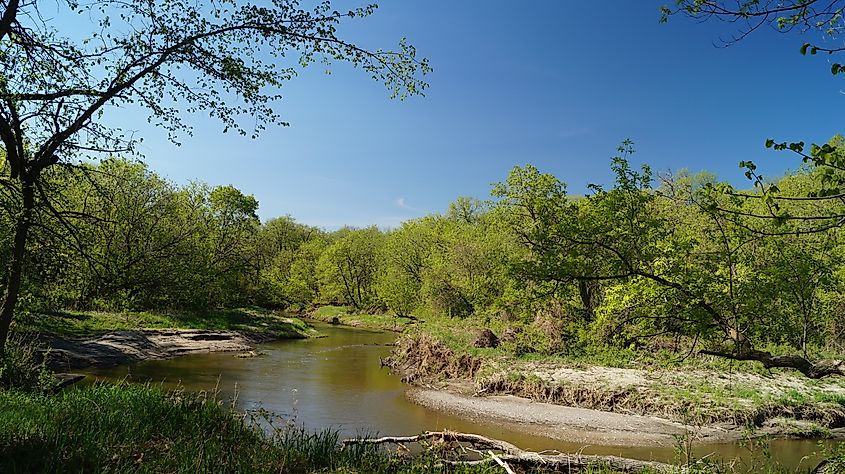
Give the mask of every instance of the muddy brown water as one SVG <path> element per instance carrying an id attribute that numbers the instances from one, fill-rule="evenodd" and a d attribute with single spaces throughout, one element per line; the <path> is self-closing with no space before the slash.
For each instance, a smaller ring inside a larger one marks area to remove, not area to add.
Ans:
<path id="1" fill-rule="evenodd" d="M 543 437 L 541 427 L 532 435 L 510 429 L 494 420 L 465 419 L 421 407 L 408 401 L 404 395 L 407 388 L 398 377 L 380 366 L 380 359 L 387 356 L 396 334 L 319 324 L 318 329 L 328 337 L 303 340 L 288 340 L 265 344 L 258 348 L 267 355 L 248 359 L 235 358 L 231 353 L 189 355 L 167 360 L 148 361 L 126 366 L 92 369 L 87 372 L 99 379 L 128 379 L 133 381 L 162 383 L 167 388 L 181 388 L 192 391 L 219 390 L 221 399 L 235 399 L 235 408 L 246 411 L 265 409 L 310 430 L 335 429 L 343 438 L 362 434 L 411 435 L 427 430 L 445 429 L 475 433 L 508 441 L 524 449 L 616 455 L 633 458 L 671 462 L 679 459 L 675 448 L 620 447 L 576 444 Z M 753 472 L 757 463 L 768 455 L 790 471 L 807 472 L 818 462 L 823 446 L 830 450 L 833 443 L 802 440 L 773 440 L 752 449 L 747 444 L 737 443 L 702 445 L 693 448 L 693 455 L 729 460 Z"/>

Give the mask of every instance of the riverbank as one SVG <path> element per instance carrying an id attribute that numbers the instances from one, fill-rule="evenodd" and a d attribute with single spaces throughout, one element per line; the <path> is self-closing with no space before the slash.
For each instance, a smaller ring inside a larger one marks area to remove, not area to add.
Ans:
<path id="1" fill-rule="evenodd" d="M 0 391 L 0 469 L 3 473 L 46 472 L 169 472 L 177 473 L 218 472 L 370 473 L 383 474 L 446 472 L 458 474 L 490 474 L 504 472 L 489 450 L 506 451 L 498 455 L 510 461 L 517 472 L 542 474 L 559 471 L 533 459 L 537 453 L 519 451 L 522 456 L 512 461 L 516 447 L 500 441 L 455 433 L 441 433 L 420 452 L 412 455 L 405 449 L 393 450 L 374 443 L 341 442 L 336 431 L 310 432 L 281 420 L 270 420 L 267 414 L 233 416 L 212 393 L 167 392 L 157 387 L 123 383 L 88 386 L 50 396 L 22 391 Z M 569 464 L 568 472 L 587 472 L 595 474 L 613 474 L 621 471 L 609 467 L 607 463 L 641 467 L 629 472 L 667 472 L 672 468 L 665 464 L 634 461 L 616 457 L 581 456 L 576 454 L 545 457 Z M 491 445 L 483 453 L 484 460 L 461 464 L 462 446 L 448 437 L 472 437 Z M 257 426 L 268 421 L 278 421 L 279 429 L 269 432 Z M 651 465 L 662 469 L 650 470 Z"/>
<path id="2" fill-rule="evenodd" d="M 845 381 L 835 378 L 813 380 L 785 371 L 757 372 L 750 370 L 722 371 L 704 366 L 650 367 L 608 367 L 550 357 L 517 357 L 491 348 L 469 349 L 451 345 L 422 328 L 400 338 L 391 356 L 384 362 L 416 388 L 409 392 L 410 398 L 421 405 L 472 419 L 495 420 L 511 427 L 554 438 L 590 444 L 669 446 L 677 443 L 678 436 L 702 443 L 730 441 L 759 436 L 814 438 L 842 437 L 845 424 Z"/>
<path id="3" fill-rule="evenodd" d="M 47 355 L 48 368 L 60 371 L 127 364 L 144 360 L 164 359 L 189 354 L 212 352 L 245 352 L 253 350 L 255 344 L 281 339 L 308 338 L 319 334 L 301 320 L 254 308 L 195 313 L 165 313 L 151 312 L 135 313 L 67 312 L 31 315 L 14 327 L 16 336 L 34 341 Z"/>
<path id="4" fill-rule="evenodd" d="M 375 446 L 341 450 L 336 433 L 330 431 L 311 433 L 292 427 L 270 434 L 250 426 L 243 416 L 233 416 L 212 397 L 178 392 L 165 392 L 154 387 L 123 384 L 85 387 L 51 396 L 0 390 L 0 404 L 4 407 L 0 415 L 0 471 L 5 473 L 28 472 L 168 472 L 181 473 L 206 472 L 414 472 L 424 472 L 425 460 L 417 461 L 395 459 Z"/>
<path id="5" fill-rule="evenodd" d="M 373 329 L 401 333 L 408 327 L 416 322 L 414 319 L 385 313 L 381 314 L 373 314 L 359 313 L 349 307 L 328 305 L 319 307 L 307 314 L 308 318 L 330 324 L 334 324 L 366 329 Z"/>
<path id="6" fill-rule="evenodd" d="M 461 393 L 459 389 L 431 389 L 416 387 L 407 391 L 407 396 L 411 401 L 427 408 L 476 421 L 488 423 L 493 421 L 512 430 L 534 435 L 541 433 L 545 437 L 571 443 L 591 445 L 630 447 L 672 447 L 677 445 L 679 438 L 695 433 L 696 442 L 705 443 L 719 443 L 741 439 L 743 433 L 721 427 L 711 426 L 695 427 L 656 417 L 631 414 L 624 414 L 545 403 L 511 395 L 474 396 Z"/>
<path id="7" fill-rule="evenodd" d="M 164 359 L 191 354 L 213 352 L 245 352 L 253 350 L 256 344 L 276 339 L 268 334 L 228 331 L 190 330 L 168 329 L 115 330 L 93 339 L 71 339 L 49 336 L 40 338 L 39 342 L 48 349 L 47 364 L 50 369 L 60 371 L 82 369 L 90 367 L 105 367 L 128 364 L 146 360 Z"/>

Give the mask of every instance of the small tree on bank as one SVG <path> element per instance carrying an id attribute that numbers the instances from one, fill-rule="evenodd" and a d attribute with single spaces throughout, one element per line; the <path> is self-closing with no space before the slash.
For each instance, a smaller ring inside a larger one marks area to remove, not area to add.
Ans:
<path id="1" fill-rule="evenodd" d="M 393 97 L 421 94 L 426 84 L 419 78 L 430 70 L 426 60 L 417 60 L 414 48 L 402 41 L 397 51 L 367 50 L 339 36 L 336 28 L 344 21 L 373 14 L 374 4 L 345 12 L 335 11 L 327 1 L 310 10 L 302 9 L 296 0 L 274 0 L 260 5 L 234 0 L 195 2 L 180 0 L 107 0 L 44 2 L 33 0 L 0 0 L 0 139 L 7 158 L 0 169 L 0 183 L 15 200 L 11 249 L 4 264 L 4 286 L 0 309 L 0 353 L 5 346 L 21 286 L 28 237 L 37 207 L 51 208 L 42 177 L 46 169 L 62 165 L 71 166 L 72 160 L 93 154 L 131 152 L 137 138 L 102 121 L 103 115 L 110 107 L 138 107 L 147 112 L 149 121 L 167 130 L 171 141 L 192 130 L 182 119 L 182 112 L 205 112 L 221 121 L 226 129 L 255 138 L 267 125 L 285 125 L 274 109 L 279 87 L 296 74 L 295 67 L 317 62 L 343 61 L 361 68 L 388 87 Z M 92 34 L 79 38 L 68 25 L 81 23 L 92 25 Z"/>

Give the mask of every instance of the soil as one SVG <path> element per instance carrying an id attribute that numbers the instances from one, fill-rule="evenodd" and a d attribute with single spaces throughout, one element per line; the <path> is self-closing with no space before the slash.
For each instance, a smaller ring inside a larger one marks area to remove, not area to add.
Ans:
<path id="1" fill-rule="evenodd" d="M 125 330 L 111 332 L 94 339 L 47 338 L 43 342 L 49 348 L 48 365 L 52 370 L 72 370 L 95 366 L 113 366 L 154 359 L 163 359 L 189 354 L 215 352 L 245 352 L 253 350 L 255 344 L 271 340 L 272 336 L 244 332 L 230 331 L 155 329 Z"/>
<path id="2" fill-rule="evenodd" d="M 391 356 L 383 362 L 402 376 L 404 381 L 416 387 L 409 390 L 409 398 L 418 404 L 473 420 L 498 421 L 517 431 L 588 444 L 636 446 L 674 446 L 678 436 L 688 436 L 695 443 L 730 442 L 748 436 L 804 437 L 841 437 L 845 423 L 845 379 L 834 377 L 818 380 L 809 380 L 791 372 L 748 373 L 726 373 L 696 368 L 622 368 L 575 365 L 554 361 L 518 361 L 511 359 L 484 359 L 455 352 L 430 335 L 400 338 Z"/>
<path id="3" fill-rule="evenodd" d="M 530 434 L 541 432 L 544 436 L 569 442 L 610 446 L 674 446 L 679 436 L 693 436 L 697 442 L 707 443 L 736 440 L 742 437 L 742 431 L 716 426 L 694 427 L 655 417 L 630 415 L 537 402 L 524 398 L 508 395 L 499 395 L 480 397 L 467 396 L 451 391 L 420 388 L 412 388 L 407 393 L 408 399 L 428 408 L 450 413 L 470 420 L 488 423 L 492 420 L 505 424 L 512 429 Z"/>

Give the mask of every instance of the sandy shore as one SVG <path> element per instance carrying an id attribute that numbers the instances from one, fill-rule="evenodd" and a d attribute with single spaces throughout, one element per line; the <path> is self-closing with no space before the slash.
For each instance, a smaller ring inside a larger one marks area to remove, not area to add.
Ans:
<path id="1" fill-rule="evenodd" d="M 143 360 L 162 359 L 196 353 L 250 351 L 255 344 L 272 340 L 271 336 L 245 332 L 229 331 L 157 329 L 115 331 L 93 339 L 80 339 L 48 338 L 44 342 L 49 349 L 48 364 L 52 370 L 72 370 L 95 366 L 111 366 L 131 363 Z"/>
<path id="2" fill-rule="evenodd" d="M 611 446 L 672 446 L 676 444 L 676 436 L 690 435 L 702 443 L 730 441 L 741 438 L 743 432 L 717 426 L 693 427 L 655 417 L 615 413 L 544 403 L 509 395 L 500 395 L 477 397 L 448 391 L 422 388 L 408 389 L 407 395 L 410 400 L 428 408 L 452 414 L 466 419 L 488 423 L 492 420 L 505 424 L 512 429 L 530 434 L 538 434 L 563 441 Z"/>

